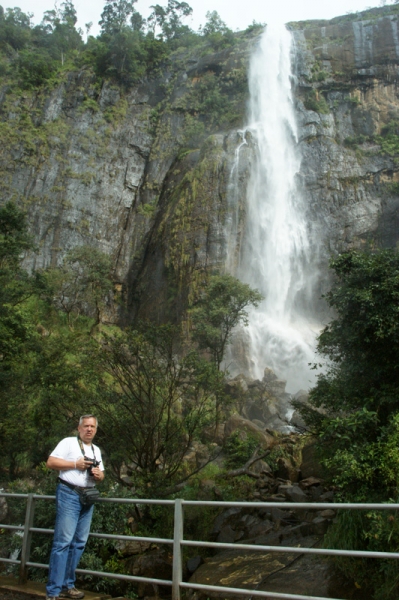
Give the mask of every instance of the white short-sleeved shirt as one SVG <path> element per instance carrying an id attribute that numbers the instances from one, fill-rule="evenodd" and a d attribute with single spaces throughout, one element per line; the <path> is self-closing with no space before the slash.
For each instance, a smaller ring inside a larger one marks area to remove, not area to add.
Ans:
<path id="1" fill-rule="evenodd" d="M 70 437 L 62 439 L 50 455 L 54 457 L 70 461 L 76 461 L 80 458 L 82 458 L 82 452 L 77 437 Z M 63 470 L 59 472 L 59 477 L 69 483 L 73 485 L 84 487 L 94 487 L 95 483 L 94 478 L 89 475 L 87 470 L 83 471 L 76 469 L 72 469 L 68 470 Z M 93 444 L 94 449 L 94 456 L 93 452 L 92 445 L 87 445 L 82 442 L 85 456 L 93 459 L 95 454 L 96 461 L 101 461 L 99 466 L 100 470 L 104 470 L 100 448 Z"/>

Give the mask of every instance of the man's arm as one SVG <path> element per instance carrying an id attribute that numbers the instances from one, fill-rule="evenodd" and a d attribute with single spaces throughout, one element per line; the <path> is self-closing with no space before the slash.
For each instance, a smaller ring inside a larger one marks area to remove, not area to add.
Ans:
<path id="1" fill-rule="evenodd" d="M 81 471 L 85 470 L 89 467 L 91 463 L 84 461 L 83 456 L 79 458 L 75 463 L 75 461 L 67 460 L 53 456 L 49 456 L 49 457 L 46 463 L 46 466 L 51 469 L 58 470 L 68 470 L 77 469 Z"/>

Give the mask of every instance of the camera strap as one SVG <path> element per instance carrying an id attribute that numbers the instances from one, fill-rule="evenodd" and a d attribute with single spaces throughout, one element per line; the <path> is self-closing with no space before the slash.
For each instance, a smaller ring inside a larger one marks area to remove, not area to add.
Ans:
<path id="1" fill-rule="evenodd" d="M 82 452 L 83 457 L 85 457 L 84 446 L 83 448 L 83 443 L 79 435 L 78 434 L 77 438 L 81 452 Z M 91 444 L 91 448 L 93 455 L 94 460 L 97 460 L 95 455 L 94 448 L 93 444 Z"/>

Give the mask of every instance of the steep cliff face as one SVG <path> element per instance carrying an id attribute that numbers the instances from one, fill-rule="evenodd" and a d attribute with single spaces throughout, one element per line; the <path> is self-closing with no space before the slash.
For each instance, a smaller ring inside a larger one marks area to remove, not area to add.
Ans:
<path id="1" fill-rule="evenodd" d="M 2 202 L 13 197 L 26 208 L 39 253 L 26 259 L 26 265 L 34 269 L 58 264 L 69 249 L 82 244 L 94 245 L 113 257 L 115 283 L 124 293 L 127 319 L 139 317 L 180 318 L 188 300 L 201 288 L 206 272 L 214 268 L 227 268 L 233 272 L 239 259 L 245 225 L 245 192 L 256 146 L 248 132 L 237 163 L 235 153 L 244 140 L 242 130 L 246 120 L 247 70 L 249 58 L 260 32 L 237 34 L 235 45 L 216 52 L 205 47 L 176 51 L 161 73 L 126 92 L 105 82 L 101 84 L 87 71 L 72 73 L 54 89 L 20 93 L 4 85 L 0 93 L 2 146 L 0 156 Z M 320 230 L 323 243 L 322 262 L 325 268 L 330 253 L 367 245 L 394 246 L 399 238 L 399 100 L 397 87 L 399 60 L 398 6 L 393 6 L 323 22 L 316 21 L 289 25 L 295 42 L 297 80 L 294 86 L 303 160 L 299 176 L 304 193 L 309 200 L 309 216 Z"/>
<path id="2" fill-rule="evenodd" d="M 294 29 L 293 33 L 297 49 L 298 99 L 297 107 L 301 131 L 301 143 L 303 158 L 301 173 L 304 187 L 324 229 L 326 251 L 342 251 L 351 247 L 361 247 L 368 243 L 384 246 L 394 246 L 398 238 L 398 180 L 397 155 L 399 103 L 397 90 L 399 53 L 398 38 L 398 13 L 383 15 L 381 10 L 375 9 L 364 15 L 364 20 L 355 20 L 349 16 L 322 23 L 309 23 L 302 29 Z"/>
<path id="3" fill-rule="evenodd" d="M 108 83 L 101 83 L 88 70 L 70 74 L 52 90 L 21 91 L 4 83 L 0 93 L 2 147 L 0 159 L 2 201 L 14 199 L 27 210 L 31 230 L 37 242 L 38 253 L 25 259 L 26 267 L 37 269 L 59 264 L 67 251 L 78 245 L 92 245 L 113 257 L 115 285 L 128 293 L 127 303 L 133 313 L 150 314 L 159 307 L 164 316 L 168 298 L 180 309 L 175 297 L 187 297 L 186 287 L 196 268 L 204 269 L 211 264 L 220 264 L 221 236 L 225 218 L 226 175 L 225 169 L 228 153 L 222 131 L 243 123 L 247 90 L 246 69 L 253 35 L 237 35 L 236 45 L 215 53 L 207 45 L 175 52 L 159 74 L 126 92 Z"/>

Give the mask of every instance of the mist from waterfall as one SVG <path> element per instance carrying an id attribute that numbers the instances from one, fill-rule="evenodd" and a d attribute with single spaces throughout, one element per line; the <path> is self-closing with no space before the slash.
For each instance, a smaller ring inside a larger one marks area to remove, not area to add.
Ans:
<path id="1" fill-rule="evenodd" d="M 287 392 L 294 392 L 308 388 L 314 382 L 309 364 L 314 362 L 315 337 L 321 328 L 315 317 L 314 298 L 319 294 L 314 290 L 318 280 L 317 258 L 318 254 L 317 235 L 307 217 L 307 205 L 298 185 L 298 176 L 301 161 L 292 93 L 293 74 L 291 68 L 293 56 L 292 36 L 282 25 L 267 27 L 251 60 L 249 75 L 250 101 L 248 126 L 241 137 L 255 148 L 247 191 L 246 228 L 241 249 L 241 257 L 236 273 L 240 279 L 261 291 L 265 299 L 258 308 L 250 311 L 249 324 L 246 331 L 249 362 L 248 369 L 251 376 L 261 379 L 265 367 L 271 367 L 279 377 L 287 380 Z M 228 257 L 227 268 L 231 271 Z"/>

